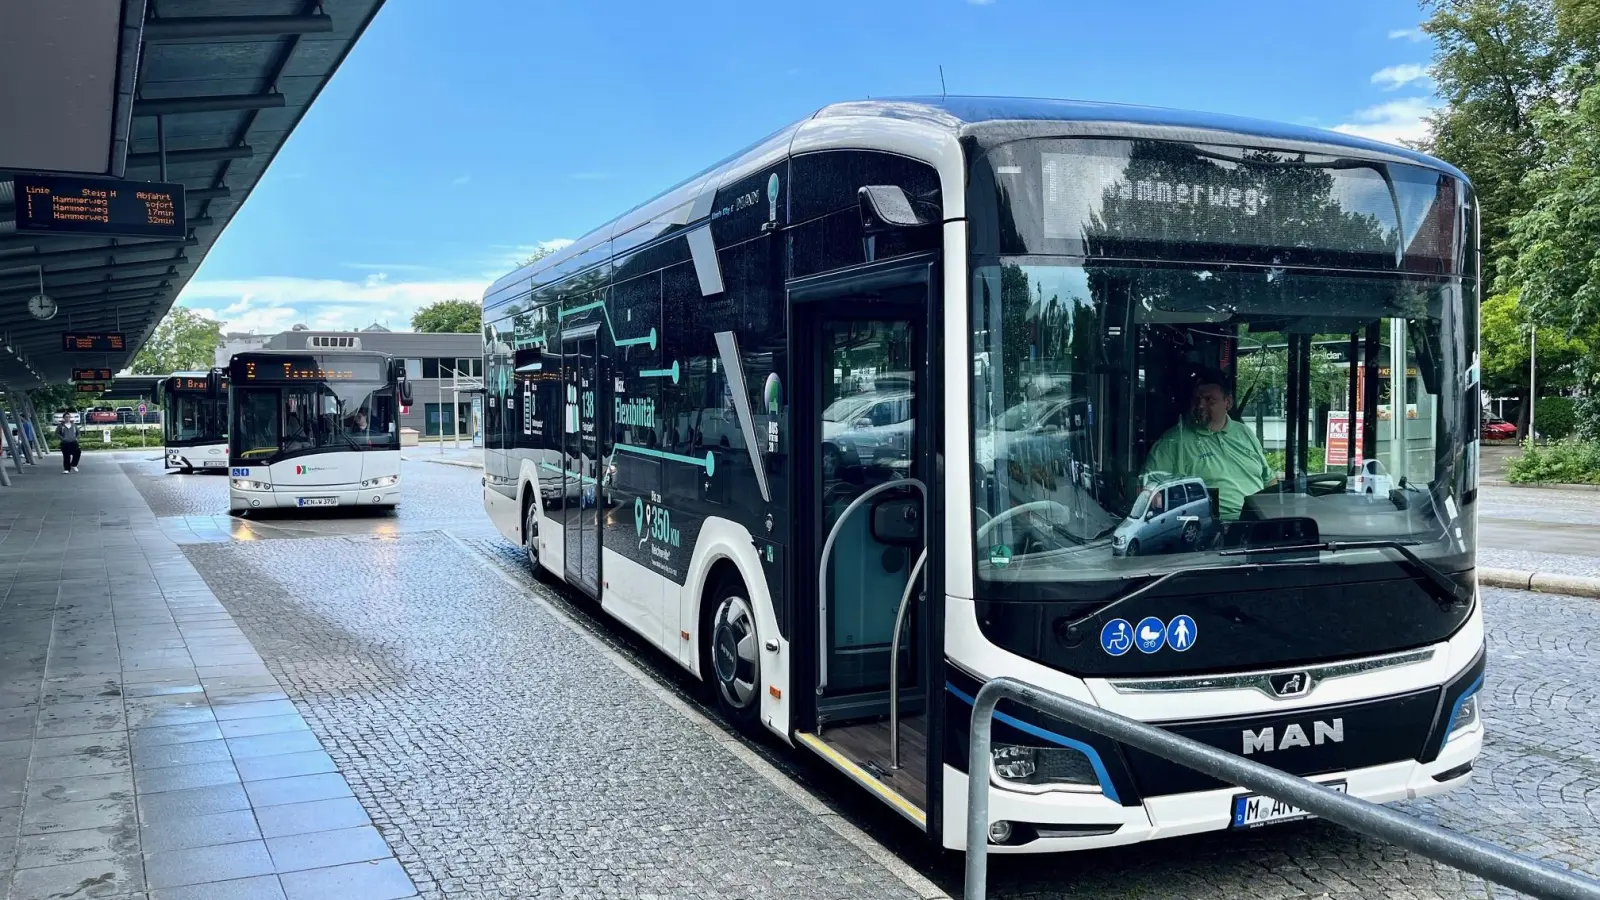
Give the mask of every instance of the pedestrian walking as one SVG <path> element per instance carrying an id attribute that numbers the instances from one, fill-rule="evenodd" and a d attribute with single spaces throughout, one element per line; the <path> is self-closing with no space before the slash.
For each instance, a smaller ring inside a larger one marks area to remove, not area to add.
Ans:
<path id="1" fill-rule="evenodd" d="M 57 435 L 60 440 L 64 473 L 72 473 L 78 471 L 78 463 L 81 456 L 81 450 L 79 440 L 79 432 L 74 415 L 69 412 L 64 415 L 61 423 L 56 428 Z"/>

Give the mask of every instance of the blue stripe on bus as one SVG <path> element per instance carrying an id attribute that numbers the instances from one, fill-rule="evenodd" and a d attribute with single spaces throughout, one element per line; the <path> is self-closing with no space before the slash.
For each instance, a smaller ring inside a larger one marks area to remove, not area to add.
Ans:
<path id="1" fill-rule="evenodd" d="M 1036 726 L 1001 712 L 995 709 L 994 718 L 1013 728 L 1031 735 L 1083 753 L 1088 759 L 1099 781 L 1102 792 L 1108 799 L 1120 804 L 1120 798 L 1112 783 L 1107 770 L 1097 750 L 1087 744 Z M 975 704 L 974 698 L 947 681 L 946 688 L 970 707 Z"/>

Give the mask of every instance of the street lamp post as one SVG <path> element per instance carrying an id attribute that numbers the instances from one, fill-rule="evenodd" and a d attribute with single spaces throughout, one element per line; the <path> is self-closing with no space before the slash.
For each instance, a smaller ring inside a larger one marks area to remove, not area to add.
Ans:
<path id="1" fill-rule="evenodd" d="M 1530 325 L 1530 355 L 1529 388 L 1528 429 L 1528 438 L 1532 441 L 1535 437 L 1535 416 L 1537 395 L 1536 388 L 1536 326 Z"/>

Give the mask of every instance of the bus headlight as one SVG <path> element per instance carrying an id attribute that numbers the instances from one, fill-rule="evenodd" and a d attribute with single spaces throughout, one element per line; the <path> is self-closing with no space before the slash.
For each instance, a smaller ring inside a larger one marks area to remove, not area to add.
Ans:
<path id="1" fill-rule="evenodd" d="M 231 483 L 234 489 L 245 491 L 272 491 L 272 486 L 270 483 L 241 478 L 234 478 Z"/>
<path id="2" fill-rule="evenodd" d="M 1064 747 L 1032 747 L 998 744 L 992 748 L 992 772 L 995 778 L 1007 786 L 1039 789 L 1098 790 L 1099 780 L 1088 757 L 1080 751 Z"/>
<path id="3" fill-rule="evenodd" d="M 386 475 L 375 478 L 366 480 L 361 483 L 362 489 L 388 487 L 397 484 L 399 479 L 399 475 Z"/>
<path id="4" fill-rule="evenodd" d="M 1451 729 L 1446 741 L 1447 743 L 1461 735 L 1471 731 L 1479 722 L 1479 694 L 1475 692 L 1463 702 L 1457 711 L 1451 725 Z"/>

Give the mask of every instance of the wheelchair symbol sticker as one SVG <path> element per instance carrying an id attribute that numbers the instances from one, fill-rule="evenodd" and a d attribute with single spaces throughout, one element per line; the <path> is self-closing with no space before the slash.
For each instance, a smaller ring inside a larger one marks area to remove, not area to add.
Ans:
<path id="1" fill-rule="evenodd" d="M 1129 622 L 1124 619 L 1118 618 L 1107 622 L 1102 629 L 1101 638 L 1102 649 L 1110 656 L 1119 657 L 1129 652 L 1133 644 L 1133 629 Z"/>

